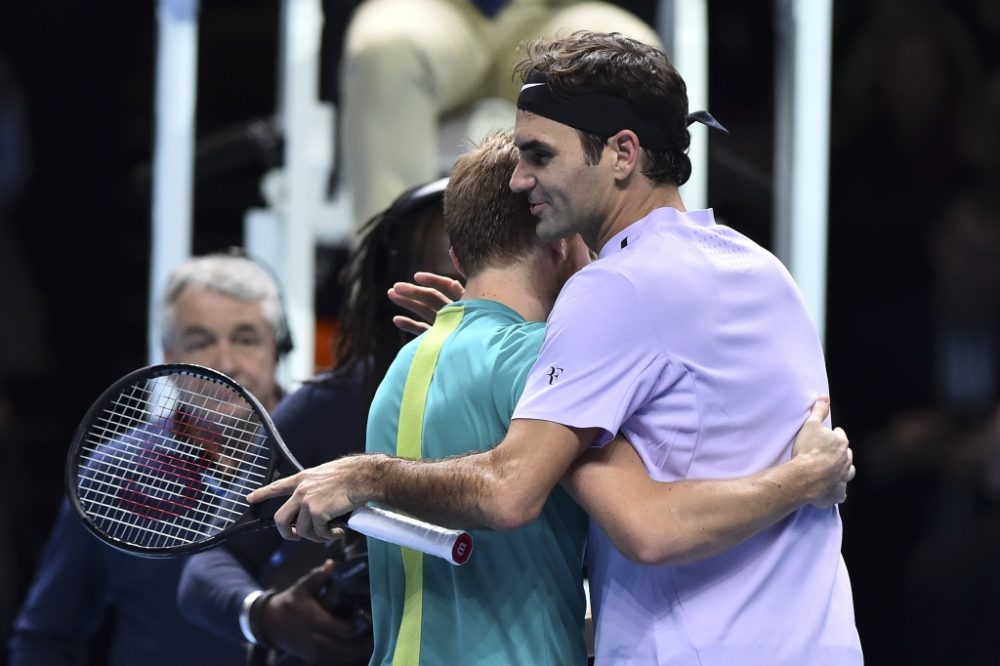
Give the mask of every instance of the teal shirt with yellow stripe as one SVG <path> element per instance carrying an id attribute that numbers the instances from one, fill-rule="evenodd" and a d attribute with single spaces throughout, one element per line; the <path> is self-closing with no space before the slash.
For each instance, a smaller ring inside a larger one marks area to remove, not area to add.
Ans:
<path id="1" fill-rule="evenodd" d="M 461 567 L 374 539 L 368 540 L 375 642 L 372 664 L 425 664 L 570 665 L 587 663 L 584 635 L 585 600 L 581 580 L 587 523 L 586 515 L 560 487 L 555 488 L 537 521 L 510 533 L 474 530 L 475 550 L 469 561 Z M 505 436 L 515 405 L 543 340 L 544 324 L 527 322 L 514 311 L 492 300 L 459 301 L 440 311 L 433 329 L 402 348 L 374 397 L 368 420 L 367 451 L 437 459 L 493 446 Z M 402 409 L 404 428 L 399 427 Z"/>

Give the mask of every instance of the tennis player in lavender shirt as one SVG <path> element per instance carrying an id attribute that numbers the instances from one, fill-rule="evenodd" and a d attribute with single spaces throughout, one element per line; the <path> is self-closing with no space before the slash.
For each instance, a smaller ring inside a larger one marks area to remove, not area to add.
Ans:
<path id="1" fill-rule="evenodd" d="M 546 339 L 512 418 L 550 421 L 578 429 L 599 427 L 597 445 L 609 441 L 619 430 L 638 451 L 649 474 L 659 480 L 736 477 L 778 463 L 789 453 L 778 443 L 791 441 L 816 393 L 828 390 L 822 351 L 795 284 L 774 257 L 735 232 L 714 222 L 711 211 L 684 212 L 662 207 L 610 237 L 594 265 L 578 273 L 564 288 L 546 326 Z M 836 508 L 806 507 L 721 556 L 680 566 L 653 568 L 629 561 L 592 522 L 588 553 L 598 659 L 604 663 L 733 665 L 861 664 L 848 572 L 841 557 L 841 522 Z M 748 446 L 747 433 L 754 433 L 753 442 L 773 442 L 776 446 Z"/>
<path id="2" fill-rule="evenodd" d="M 688 123 L 695 120 L 718 126 L 707 114 L 689 116 L 684 82 L 660 51 L 616 34 L 580 33 L 534 44 L 519 69 L 524 80 L 513 138 L 521 154 L 510 187 L 527 195 L 543 241 L 579 233 L 601 257 L 567 282 L 547 322 L 545 340 L 504 441 L 487 452 L 441 462 L 423 463 L 373 456 L 328 464 L 277 483 L 251 499 L 293 493 L 275 517 L 280 531 L 288 537 L 322 538 L 327 519 L 367 501 L 385 502 L 437 521 L 514 529 L 534 519 L 550 490 L 588 447 L 605 445 L 620 431 L 633 445 L 648 476 L 659 482 L 746 475 L 789 459 L 794 436 L 816 396 L 828 392 L 822 349 L 795 282 L 773 256 L 735 231 L 715 223 L 711 211 L 686 212 L 677 189 L 690 175 Z M 863 661 L 854 619 L 849 578 L 840 553 L 841 523 L 836 505 L 821 501 L 804 507 L 728 551 L 698 562 L 651 566 L 669 516 L 652 512 L 641 487 L 619 484 L 609 489 L 603 504 L 582 502 L 597 524 L 591 531 L 590 573 L 597 626 L 597 663 L 732 665 L 853 665 Z M 570 475 L 575 492 L 603 483 L 596 465 Z"/>

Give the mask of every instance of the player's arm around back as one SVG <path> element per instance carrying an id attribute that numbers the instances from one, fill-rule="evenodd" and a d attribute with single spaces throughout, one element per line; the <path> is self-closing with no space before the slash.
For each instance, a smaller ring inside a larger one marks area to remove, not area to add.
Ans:
<path id="1" fill-rule="evenodd" d="M 515 419 L 503 441 L 493 449 L 440 460 L 412 460 L 377 454 L 347 456 L 303 471 L 254 491 L 250 496 L 252 503 L 289 494 L 288 499 L 274 515 L 275 525 L 285 539 L 305 538 L 317 541 L 329 539 L 328 521 L 369 502 L 381 503 L 429 521 L 448 526 L 510 531 L 529 523 L 539 515 L 549 494 L 574 461 L 596 436 L 596 429 L 576 429 L 546 421 L 527 419 Z"/>
<path id="2" fill-rule="evenodd" d="M 439 461 L 410 461 L 383 456 L 376 461 L 368 481 L 371 491 L 359 499 L 381 502 L 441 524 L 465 527 L 479 527 L 508 532 L 526 525 L 538 517 L 549 494 L 573 462 L 588 445 L 596 433 L 541 420 L 518 419 L 513 421 L 505 438 L 493 449 Z"/>
<path id="3" fill-rule="evenodd" d="M 573 463 L 597 435 L 598 429 L 577 429 L 549 421 L 529 419 L 514 419 L 502 444 L 485 454 L 491 459 L 491 479 L 480 501 L 486 518 L 485 526 L 502 532 L 517 529 L 535 520 L 540 514 L 549 494 Z"/>
<path id="4" fill-rule="evenodd" d="M 829 402 L 821 399 L 814 406 L 793 447 L 794 457 L 788 462 L 747 477 L 719 480 L 688 480 L 665 483 L 651 479 L 638 455 L 628 442 L 620 436 L 606 447 L 589 451 L 578 460 L 564 480 L 564 485 L 627 558 L 645 564 L 683 564 L 720 554 L 777 522 L 805 504 L 826 507 L 845 499 L 847 482 L 854 476 L 853 457 L 844 432 L 823 427 L 823 420 L 829 411 Z"/>

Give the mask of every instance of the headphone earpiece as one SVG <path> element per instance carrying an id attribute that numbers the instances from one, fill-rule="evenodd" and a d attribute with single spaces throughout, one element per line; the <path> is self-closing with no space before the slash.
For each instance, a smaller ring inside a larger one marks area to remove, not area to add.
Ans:
<path id="1" fill-rule="evenodd" d="M 281 359 L 294 349 L 294 343 L 289 326 L 281 281 L 274 269 L 261 260 L 248 254 L 244 248 L 237 246 L 231 246 L 225 251 L 229 255 L 249 260 L 269 275 L 276 287 L 280 310 L 277 326 L 274 332 L 277 357 Z"/>
<path id="2" fill-rule="evenodd" d="M 412 188 L 400 194 L 385 213 L 389 217 L 398 218 L 409 214 L 419 208 L 442 199 L 448 182 L 448 177 L 444 177 Z"/>
<path id="3" fill-rule="evenodd" d="M 276 337 L 276 351 L 279 359 L 285 356 L 294 349 L 294 343 L 284 309 L 284 302 L 279 289 L 279 301 L 281 301 L 281 316 L 279 322 L 278 329 L 275 333 Z"/>

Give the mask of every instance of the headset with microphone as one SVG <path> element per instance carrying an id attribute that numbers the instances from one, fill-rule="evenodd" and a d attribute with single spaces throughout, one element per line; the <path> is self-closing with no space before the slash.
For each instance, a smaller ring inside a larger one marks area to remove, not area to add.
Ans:
<path id="1" fill-rule="evenodd" d="M 274 331 L 277 355 L 279 359 L 283 358 L 295 348 L 287 317 L 281 281 L 275 270 L 262 260 L 247 253 L 245 249 L 239 246 L 230 246 L 224 251 L 226 255 L 245 259 L 251 262 L 262 270 L 270 277 L 276 288 L 279 305 L 279 317 Z"/>

